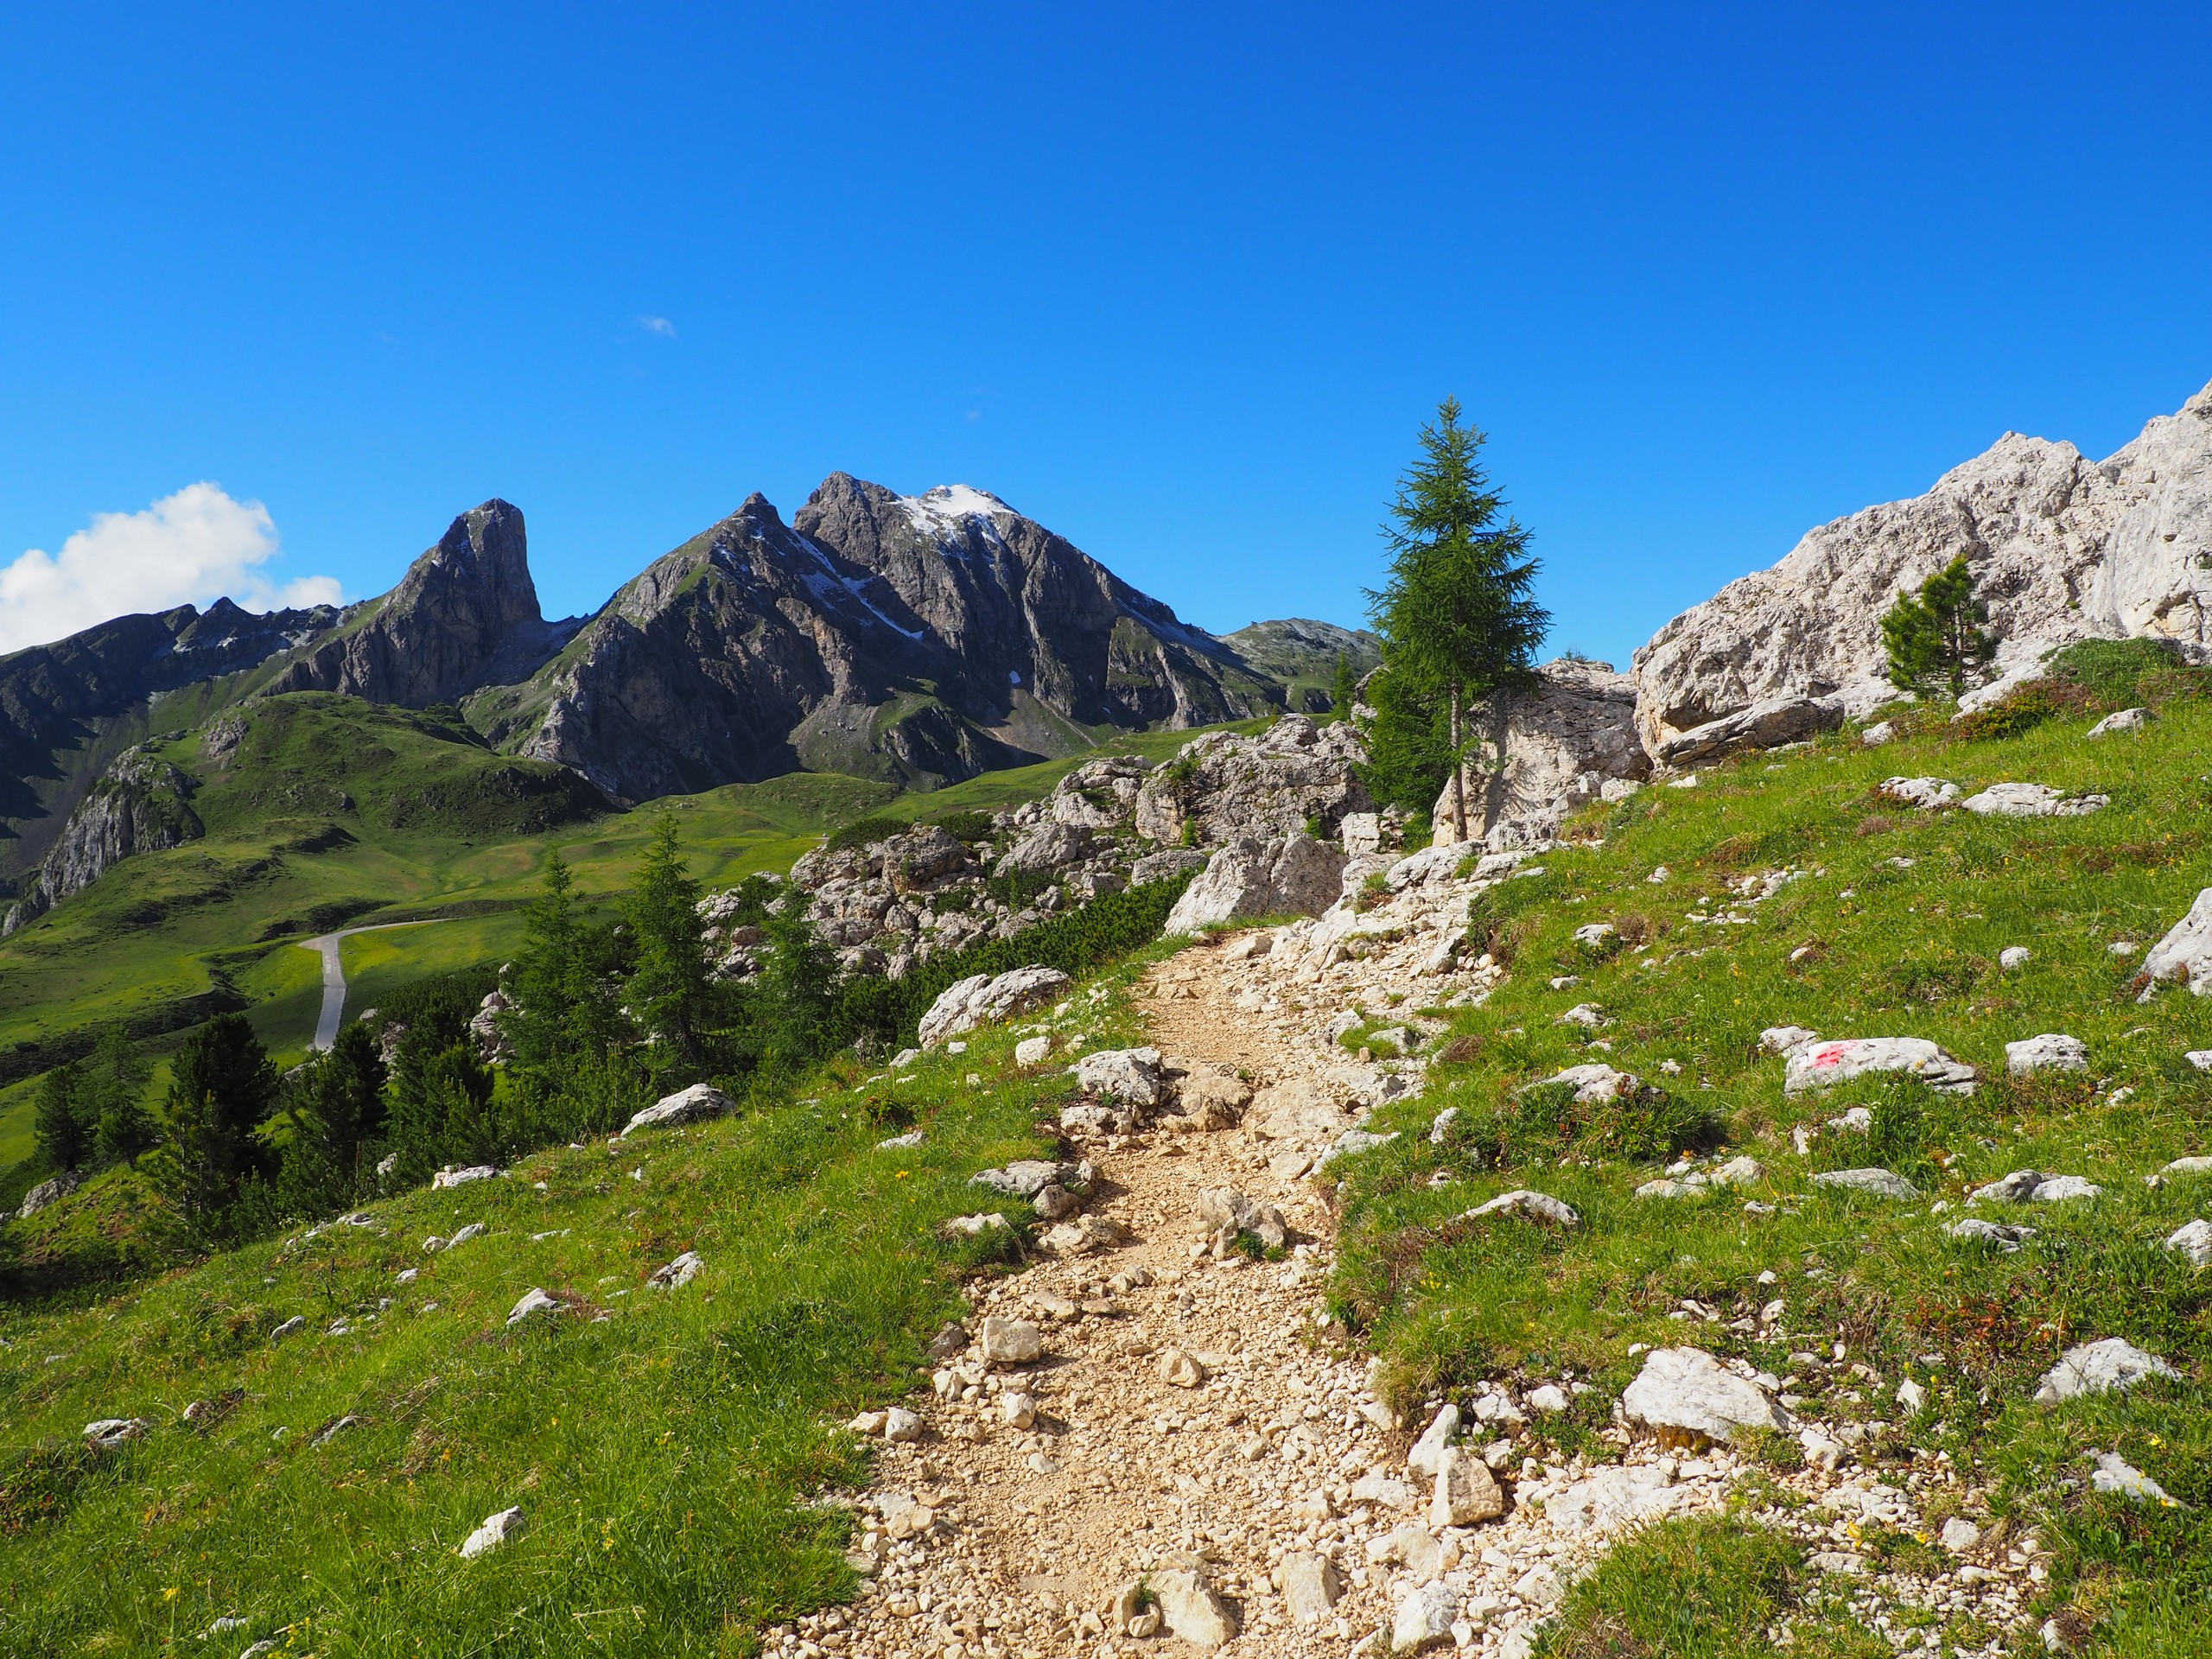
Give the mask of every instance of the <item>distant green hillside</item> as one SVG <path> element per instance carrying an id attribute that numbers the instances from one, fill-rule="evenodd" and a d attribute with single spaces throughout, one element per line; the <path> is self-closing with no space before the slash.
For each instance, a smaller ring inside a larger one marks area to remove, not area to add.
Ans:
<path id="1" fill-rule="evenodd" d="M 299 693 L 257 700 L 156 749 L 203 783 L 192 802 L 208 834 L 175 850 L 130 859 L 0 945 L 0 1168 L 28 1154 L 32 1079 L 86 1046 L 98 1027 L 118 1020 L 164 1052 L 184 1029 L 226 1007 L 244 1007 L 269 1045 L 288 1063 L 304 1054 L 321 1000 L 316 958 L 296 941 L 339 927 L 442 917 L 438 925 L 354 938 L 345 947 L 355 1009 L 415 977 L 509 957 L 519 938 L 518 908 L 534 891 L 549 847 L 560 846 L 587 900 L 603 901 L 625 888 L 658 815 L 677 813 L 692 868 L 709 887 L 727 887 L 757 871 L 783 871 L 831 829 L 866 816 L 907 821 L 1012 804 L 1046 793 L 1082 756 L 978 777 L 939 791 L 901 793 L 886 782 L 804 772 L 613 811 L 569 772 L 491 751 L 450 711 L 410 712 L 327 693 Z M 1195 735 L 1183 730 L 1117 736 L 1112 749 L 1165 760 Z M 244 725 L 233 751 L 226 741 L 233 721 Z"/>

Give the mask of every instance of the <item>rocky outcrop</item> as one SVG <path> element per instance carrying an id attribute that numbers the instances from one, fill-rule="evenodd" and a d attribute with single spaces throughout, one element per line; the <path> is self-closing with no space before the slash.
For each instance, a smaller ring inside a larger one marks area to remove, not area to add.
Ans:
<path id="1" fill-rule="evenodd" d="M 1383 835 L 1382 819 L 1345 810 L 1367 802 L 1351 765 L 1363 753 L 1350 729 L 1290 715 L 1257 738 L 1208 733 L 1193 741 L 1180 759 L 1156 770 L 1131 754 L 1103 754 L 1071 770 L 1048 797 L 963 826 L 964 842 L 943 825 L 920 825 L 860 846 L 821 848 L 799 859 L 791 874 L 818 938 L 836 950 L 846 969 L 905 976 L 915 964 L 984 938 L 1010 938 L 1054 913 L 1106 894 L 1204 871 L 1178 914 L 1185 927 L 1252 914 L 1318 912 L 1338 899 L 1344 855 L 1306 834 L 1305 826 L 1363 822 L 1370 840 Z M 759 930 L 732 925 L 743 900 L 734 892 L 703 901 L 722 977 L 744 978 L 761 965 Z M 1161 834 L 1179 844 L 1158 848 Z"/>
<path id="2" fill-rule="evenodd" d="M 543 617 L 527 562 L 525 526 L 520 510 L 495 498 L 456 518 L 436 543 L 416 559 L 395 589 L 349 612 L 338 629 L 290 659 L 264 688 L 270 693 L 321 690 L 415 708 L 458 701 L 480 687 L 524 679 L 558 650 L 575 629 L 575 622 L 548 623 Z"/>
<path id="3" fill-rule="evenodd" d="M 1635 657 L 1639 734 L 1655 755 L 1675 735 L 1774 698 L 1839 696 L 1853 716 L 1891 698 L 1878 622 L 1899 591 L 1916 587 L 1960 555 L 1967 558 L 2001 646 L 1993 672 L 2003 676 L 2030 669 L 2047 651 L 2082 638 L 2163 637 L 2200 656 L 2212 647 L 2212 386 L 2102 462 L 2090 462 L 2073 445 L 2007 434 L 1983 454 L 1947 474 L 1926 495 L 1866 509 L 1810 531 L 1777 566 L 1742 578 L 1667 624 Z"/>
<path id="4" fill-rule="evenodd" d="M 1318 915 L 1338 901 L 1345 859 L 1341 850 L 1300 833 L 1278 838 L 1240 837 L 1215 851 L 1207 867 L 1181 894 L 1164 925 L 1163 936 L 1192 933 L 1209 925 L 1271 915 Z"/>
<path id="5" fill-rule="evenodd" d="M 1201 844 L 1217 846 L 1243 837 L 1281 837 L 1301 832 L 1334 840 L 1347 813 L 1371 812 L 1374 805 L 1354 768 L 1368 758 L 1359 734 L 1349 721 L 1320 727 L 1303 715 L 1287 715 L 1255 738 L 1226 732 L 1206 733 L 1191 742 L 1174 760 L 1154 771 L 1146 779 L 1135 802 L 1134 818 L 1139 834 L 1168 844 L 1192 836 Z"/>
<path id="6" fill-rule="evenodd" d="M 135 854 L 166 850 L 200 836 L 204 829 L 188 803 L 196 785 L 188 775 L 140 747 L 126 751 L 100 778 L 70 817 L 61 835 L 16 902 L 0 918 L 0 938 L 10 935 L 66 898 L 89 887 L 111 867 Z"/>
<path id="7" fill-rule="evenodd" d="M 1636 734 L 1634 682 L 1606 664 L 1563 657 L 1541 667 L 1535 689 L 1495 697 L 1474 707 L 1471 724 L 1507 757 L 1502 772 L 1470 767 L 1464 775 L 1468 837 L 1497 850 L 1541 844 L 1552 839 L 1563 818 L 1580 807 L 1648 778 L 1652 766 Z M 1455 838 L 1448 780 L 1432 814 L 1437 845 L 1451 844 Z"/>
<path id="8" fill-rule="evenodd" d="M 1845 706 L 1841 697 L 1786 696 L 1765 700 L 1745 709 L 1669 736 L 1660 742 L 1654 756 L 1662 766 L 1674 767 L 1688 766 L 1747 750 L 1766 749 L 1808 740 L 1821 733 L 1840 728 L 1845 721 Z"/>

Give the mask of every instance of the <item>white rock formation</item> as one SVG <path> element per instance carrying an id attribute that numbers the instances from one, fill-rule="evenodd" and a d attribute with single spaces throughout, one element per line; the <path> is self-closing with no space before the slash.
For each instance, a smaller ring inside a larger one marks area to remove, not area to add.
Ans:
<path id="1" fill-rule="evenodd" d="M 722 1091 L 702 1082 L 664 1097 L 632 1116 L 622 1132 L 624 1137 L 647 1127 L 671 1127 L 729 1115 L 736 1109 L 736 1102 Z"/>
<path id="2" fill-rule="evenodd" d="M 2060 1033 L 2046 1033 L 2005 1045 L 2007 1071 L 2012 1075 L 2023 1075 L 2040 1071 L 2088 1071 L 2088 1053 L 2086 1044 L 2077 1038 Z"/>
<path id="3" fill-rule="evenodd" d="M 1193 933 L 1205 925 L 1249 917 L 1290 913 L 1315 916 L 1336 903 L 1340 895 L 1344 857 L 1341 851 L 1300 832 L 1277 839 L 1240 837 L 1223 846 L 1177 901 L 1164 926 L 1163 936 Z"/>
<path id="4" fill-rule="evenodd" d="M 2072 1347 L 2043 1379 L 2035 1397 L 2039 1402 L 2054 1403 L 2085 1395 L 2126 1389 L 2149 1377 L 2177 1377 L 2180 1375 L 2170 1363 L 2133 1345 L 2121 1338 L 2107 1338 Z"/>
<path id="5" fill-rule="evenodd" d="M 1806 740 L 1841 727 L 1846 719 L 1843 700 L 1834 696 L 1789 696 L 1765 699 L 1743 709 L 1661 739 L 1654 756 L 1663 766 L 1681 767 L 1751 749 L 1765 749 Z"/>
<path id="6" fill-rule="evenodd" d="M 2109 804 L 2109 796 L 2091 793 L 2071 798 L 2048 785 L 2023 783 L 1999 783 L 1959 803 L 1967 810 L 1980 816 L 2020 817 L 2083 817 Z"/>
<path id="7" fill-rule="evenodd" d="M 1938 1090 L 1963 1095 L 1974 1094 L 1979 1075 L 1974 1068 L 1955 1059 L 1932 1041 L 1920 1039 L 1884 1037 L 1802 1043 L 1788 1049 L 1784 1087 L 1786 1095 L 1825 1088 L 1870 1072 L 1906 1071 Z"/>
<path id="8" fill-rule="evenodd" d="M 1498 849 L 1540 844 L 1551 840 L 1566 815 L 1605 796 L 1605 784 L 1639 781 L 1649 776 L 1650 763 L 1636 735 L 1634 683 L 1606 664 L 1563 658 L 1541 666 L 1536 689 L 1475 704 L 1469 715 L 1471 728 L 1503 747 L 1507 762 L 1500 773 L 1470 767 L 1463 777 L 1469 839 Z M 1448 780 L 1432 815 L 1437 846 L 1449 845 L 1455 840 Z"/>
<path id="9" fill-rule="evenodd" d="M 922 1048 L 930 1049 L 977 1026 L 1009 1018 L 1052 1001 L 1070 982 L 1068 975 L 1049 967 L 1032 965 L 995 976 L 975 975 L 955 982 L 938 996 L 919 1022 L 918 1035 Z"/>
<path id="10" fill-rule="evenodd" d="M 489 1515 L 460 1547 L 459 1553 L 463 1559 L 474 1559 L 499 1548 L 520 1534 L 524 1527 L 524 1511 L 519 1505 Z"/>
<path id="11" fill-rule="evenodd" d="M 2185 982 L 2195 995 L 2212 995 L 2212 887 L 2201 890 L 2187 915 L 2152 948 L 2144 963 L 2143 972 L 2152 985 L 2168 980 Z"/>
<path id="12" fill-rule="evenodd" d="M 1747 1427 L 1786 1430 L 1789 1421 L 1779 1407 L 1749 1377 L 1737 1375 L 1705 1351 L 1688 1347 L 1655 1350 L 1646 1356 L 1643 1370 L 1623 1393 L 1620 1405 L 1628 1421 L 1668 1434 L 1726 1441 Z"/>
<path id="13" fill-rule="evenodd" d="M 1927 495 L 1870 508 L 1810 531 L 1777 566 L 1741 578 L 1666 625 L 1634 657 L 1638 731 L 1651 753 L 1676 734 L 1775 697 L 1839 695 L 1854 717 L 1892 698 L 1878 622 L 1901 590 L 1916 588 L 1961 553 L 1968 557 L 2001 645 L 1994 671 L 2031 670 L 2046 651 L 2083 637 L 2171 639 L 2198 654 L 2212 644 L 2212 386 L 2101 464 L 2089 462 L 2073 445 L 2006 434 L 1986 453 L 1947 474 Z"/>

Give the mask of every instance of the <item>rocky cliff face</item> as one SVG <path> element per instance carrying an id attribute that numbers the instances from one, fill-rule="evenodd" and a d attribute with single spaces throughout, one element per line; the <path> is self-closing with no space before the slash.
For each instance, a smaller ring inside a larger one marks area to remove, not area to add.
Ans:
<path id="1" fill-rule="evenodd" d="M 337 622 L 338 612 L 327 607 L 251 614 L 225 598 L 202 612 L 188 605 L 163 613 L 124 616 L 56 642 L 0 657 L 0 878 L 31 870 L 42 861 L 107 760 L 145 730 L 149 701 L 190 684 L 251 669 L 323 633 Z"/>
<path id="2" fill-rule="evenodd" d="M 2164 637 L 2198 652 L 2212 650 L 2212 386 L 2171 416 L 2152 420 L 2138 438 L 2102 462 L 2089 462 L 2073 445 L 2007 434 L 1983 454 L 1948 473 L 1924 496 L 1869 508 L 1809 532 L 1779 565 L 1740 579 L 1664 626 L 1634 658 L 1639 734 L 1654 754 L 1674 734 L 1779 696 L 1839 695 L 1854 715 L 1890 698 L 1878 622 L 1901 589 L 1915 588 L 1959 555 L 1967 556 L 2003 643 L 1996 671 L 2006 674 L 2031 666 L 2048 650 L 2084 638 Z"/>
<path id="3" fill-rule="evenodd" d="M 270 693 L 303 690 L 334 691 L 414 708 L 457 701 L 479 687 L 524 680 L 575 632 L 575 623 L 549 624 L 543 617 L 527 563 L 525 527 L 520 510 L 496 498 L 455 518 L 438 543 L 416 559 L 397 588 L 347 615 L 340 627 L 296 656 L 264 689 Z"/>
<path id="4" fill-rule="evenodd" d="M 484 692 L 469 704 L 471 717 L 500 744 L 573 767 L 609 793 L 629 801 L 806 769 L 844 771 L 930 785 L 1086 747 L 1095 727 L 1192 726 L 1266 711 L 1281 693 L 1215 639 L 1185 625 L 1055 535 L 978 491 L 944 488 L 911 499 L 838 474 L 817 490 L 791 525 L 757 493 L 728 518 L 660 560 L 620 593 L 529 684 Z"/>
<path id="5" fill-rule="evenodd" d="M 99 779 L 69 817 L 62 833 L 27 886 L 22 898 L 0 918 L 0 938 L 11 934 L 65 898 L 88 887 L 114 864 L 135 854 L 168 849 L 202 835 L 203 828 L 188 804 L 194 782 L 178 768 L 136 748 L 125 752 Z"/>

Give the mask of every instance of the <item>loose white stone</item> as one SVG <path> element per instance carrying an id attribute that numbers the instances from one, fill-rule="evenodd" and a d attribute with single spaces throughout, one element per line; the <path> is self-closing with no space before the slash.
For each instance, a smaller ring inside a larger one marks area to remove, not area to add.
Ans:
<path id="1" fill-rule="evenodd" d="M 2199 1217 L 2185 1224 L 2167 1237 L 2164 1243 L 2166 1249 L 2180 1253 L 2195 1267 L 2202 1268 L 2212 1264 L 2212 1223 Z"/>
<path id="2" fill-rule="evenodd" d="M 992 1316 L 982 1320 L 981 1337 L 982 1356 L 986 1363 L 1020 1364 L 1033 1363 L 1043 1356 L 1043 1344 L 1038 1327 L 1029 1321 Z"/>
<path id="3" fill-rule="evenodd" d="M 1811 1178 L 1813 1184 L 1901 1200 L 1913 1200 L 1921 1196 L 1918 1190 L 1907 1180 L 1885 1168 L 1865 1167 L 1814 1174 Z"/>
<path id="4" fill-rule="evenodd" d="M 2176 1503 L 2158 1483 L 2114 1453 L 2102 1452 L 2096 1454 L 2096 1467 L 2091 1477 L 2091 1485 L 2096 1491 L 2124 1497 L 2139 1503 L 2153 1503 L 2171 1507 Z"/>
<path id="5" fill-rule="evenodd" d="M 1570 1229 L 1580 1224 L 1580 1213 L 1564 1201 L 1532 1189 L 1522 1188 L 1503 1192 L 1466 1211 L 1462 1219 L 1477 1220 L 1496 1216 L 1516 1215 Z"/>
<path id="6" fill-rule="evenodd" d="M 625 1138 L 641 1128 L 652 1127 L 671 1127 L 728 1116 L 736 1111 L 736 1102 L 722 1091 L 702 1082 L 660 1099 L 655 1104 L 635 1114 L 626 1125 L 620 1138 Z"/>
<path id="7" fill-rule="evenodd" d="M 2088 1054 L 2086 1044 L 2077 1038 L 2060 1033 L 2045 1033 L 2005 1045 L 2008 1073 L 2017 1076 L 2044 1071 L 2080 1071 L 2088 1070 Z"/>
<path id="8" fill-rule="evenodd" d="M 1462 1415 L 1457 1404 L 1446 1402 L 1409 1450 L 1406 1464 L 1410 1471 L 1432 1481 L 1443 1465 L 1444 1455 L 1459 1434 Z"/>
<path id="9" fill-rule="evenodd" d="M 1485 1464 L 1459 1447 L 1446 1447 L 1439 1462 L 1430 1514 L 1431 1526 L 1440 1528 L 1467 1526 L 1503 1515 L 1505 1500 Z"/>
<path id="10" fill-rule="evenodd" d="M 2093 739 L 2108 735 L 2139 732 L 2149 723 L 2152 715 L 2148 709 L 2138 707 L 2118 711 L 2103 718 L 2086 735 Z"/>
<path id="11" fill-rule="evenodd" d="M 2069 1350 L 2043 1379 L 2034 1398 L 2048 1403 L 2128 1389 L 2148 1377 L 2177 1377 L 2180 1375 L 2171 1364 L 2117 1337 L 2079 1344 Z"/>
<path id="12" fill-rule="evenodd" d="M 522 1532 L 524 1523 L 524 1511 L 519 1505 L 489 1515 L 460 1547 L 459 1554 L 464 1559 L 474 1559 L 502 1546 Z"/>
<path id="13" fill-rule="evenodd" d="M 542 1288 L 533 1287 L 522 1297 L 514 1306 L 505 1321 L 512 1327 L 541 1313 L 557 1313 L 563 1305 Z"/>
<path id="14" fill-rule="evenodd" d="M 1655 1350 L 1646 1356 L 1643 1370 L 1623 1394 L 1621 1406 L 1628 1421 L 1667 1435 L 1688 1435 L 1726 1442 L 1739 1429 L 1751 1427 L 1785 1430 L 1789 1421 L 1780 1408 L 1753 1382 L 1725 1369 L 1712 1355 L 1701 1350 L 1684 1347 Z"/>

